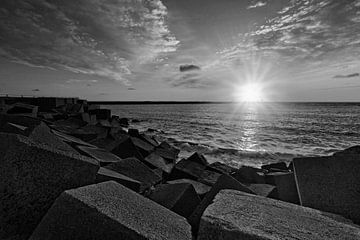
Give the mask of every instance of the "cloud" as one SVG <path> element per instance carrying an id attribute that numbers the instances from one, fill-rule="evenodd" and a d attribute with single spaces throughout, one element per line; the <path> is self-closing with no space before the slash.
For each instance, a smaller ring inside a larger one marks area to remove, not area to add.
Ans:
<path id="1" fill-rule="evenodd" d="M 95 80 L 81 79 L 70 79 L 65 82 L 71 84 L 73 83 L 75 84 L 78 83 L 97 83 L 98 81 L 99 80 Z"/>
<path id="2" fill-rule="evenodd" d="M 130 84 L 130 77 L 134 68 L 162 58 L 164 54 L 176 51 L 179 42 L 170 31 L 167 24 L 167 7 L 159 0 L 136 0 L 132 1 L 124 0 L 81 0 L 64 2 L 60 1 L 40 0 L 35 1 L 29 0 L 2 0 L 0 6 L 0 57 L 12 61 L 32 67 L 39 67 L 69 71 L 75 73 L 88 75 L 102 79 L 106 79 L 120 82 L 126 85 Z"/>
<path id="3" fill-rule="evenodd" d="M 267 2 L 263 1 L 259 1 L 255 2 L 246 8 L 249 9 L 256 8 L 266 6 L 267 4 Z"/>
<path id="4" fill-rule="evenodd" d="M 181 73 L 182 72 L 191 71 L 199 70 L 202 69 L 198 66 L 194 65 L 180 65 L 179 69 Z"/>
<path id="5" fill-rule="evenodd" d="M 40 90 L 38 89 L 34 89 L 31 91 L 35 92 L 39 92 Z"/>
<path id="6" fill-rule="evenodd" d="M 137 90 L 135 88 L 131 87 L 130 87 L 126 90 L 132 91 Z"/>
<path id="7" fill-rule="evenodd" d="M 360 75 L 359 73 L 353 73 L 355 74 L 341 75 L 337 75 L 333 77 L 335 78 L 348 78 L 359 77 Z"/>

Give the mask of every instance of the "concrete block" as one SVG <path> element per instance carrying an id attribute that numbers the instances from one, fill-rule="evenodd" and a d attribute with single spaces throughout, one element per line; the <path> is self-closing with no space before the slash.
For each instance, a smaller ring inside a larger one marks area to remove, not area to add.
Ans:
<path id="1" fill-rule="evenodd" d="M 93 148 L 85 146 L 77 146 L 77 150 L 78 148 L 80 152 L 89 157 L 93 158 L 97 160 L 101 166 L 103 166 L 116 162 L 121 161 L 122 159 L 115 155 L 103 149 L 99 148 Z"/>
<path id="2" fill-rule="evenodd" d="M 149 155 L 154 149 L 154 146 L 136 137 L 131 137 L 131 139 L 134 144 L 139 150 L 143 157 L 145 157 Z"/>
<path id="3" fill-rule="evenodd" d="M 306 240 L 318 240 L 322 239 L 333 240 L 351 240 L 360 239 L 360 229 L 358 226 L 349 224 L 335 220 L 322 212 L 317 210 L 303 207 L 276 200 L 232 190 L 222 190 L 216 197 L 211 205 L 206 210 L 201 218 L 200 229 L 198 235 L 198 240 L 211 240 L 215 239 L 230 240 L 236 239 L 267 240 L 281 239 Z"/>
<path id="4" fill-rule="evenodd" d="M 191 156 L 187 158 L 187 161 L 190 161 L 195 162 L 199 164 L 205 165 L 205 166 L 209 165 L 209 164 L 206 158 L 202 155 L 197 152 L 195 152 L 195 153 L 191 155 Z"/>
<path id="5" fill-rule="evenodd" d="M 46 145 L 37 143 L 26 137 L 19 135 L 0 133 L 0 208 L 0 240 L 17 234 L 29 236 L 59 194 L 65 190 L 89 184 L 94 183 L 97 172 L 99 168 L 98 164 L 95 160 L 52 148 Z"/>
<path id="6" fill-rule="evenodd" d="M 163 184 L 157 185 L 154 191 L 149 195 L 149 199 L 150 199 L 169 209 L 182 216 L 188 218 L 200 202 L 200 199 L 196 193 L 195 189 L 191 184 L 187 183 L 178 183 L 174 184 Z"/>
<path id="7" fill-rule="evenodd" d="M 151 144 L 152 146 L 157 147 L 159 146 L 159 143 L 155 140 L 149 136 L 145 134 L 140 134 L 140 138 L 145 141 Z"/>
<path id="8" fill-rule="evenodd" d="M 218 179 L 222 174 L 217 172 L 206 170 L 205 169 L 197 180 L 199 182 L 203 183 L 207 185 L 212 186 L 216 183 Z"/>
<path id="9" fill-rule="evenodd" d="M 341 215 L 354 221 L 355 223 L 360 224 L 360 195 L 359 191 L 360 187 L 360 155 L 354 154 L 343 154 L 343 155 L 324 157 L 298 158 L 293 160 L 296 183 L 298 189 L 301 205 Z"/>
<path id="10" fill-rule="evenodd" d="M 61 240 L 83 240 L 87 239 L 100 240 L 106 239 L 111 240 L 125 239 L 134 240 L 191 240 L 191 231 L 186 219 L 126 188 L 121 185 L 114 182 L 107 182 L 66 191 L 58 198 L 32 235 L 30 240 L 40 240 L 44 239 Z"/>
<path id="11" fill-rule="evenodd" d="M 273 163 L 265 165 L 263 165 L 262 164 L 261 169 L 264 169 L 270 171 L 271 169 L 275 169 L 288 171 L 288 168 L 286 163 L 284 162 L 276 162 L 278 163 Z"/>
<path id="12" fill-rule="evenodd" d="M 247 187 L 257 195 L 265 197 L 273 198 L 277 198 L 278 196 L 277 188 L 275 186 L 267 184 L 248 184 Z"/>
<path id="13" fill-rule="evenodd" d="M 265 178 L 265 176 L 262 170 L 260 169 L 248 166 L 242 166 L 234 173 L 230 175 L 239 181 L 239 182 L 246 183 L 257 183 L 259 184 L 266 183 Z"/>
<path id="14" fill-rule="evenodd" d="M 201 217 L 206 208 L 211 204 L 214 198 L 218 193 L 220 191 L 224 189 L 231 189 L 245 192 L 253 194 L 256 194 L 248 188 L 247 187 L 230 176 L 225 174 L 221 176 L 211 189 L 205 196 L 201 202 L 194 211 L 191 215 L 188 220 L 192 227 L 193 234 L 196 235 L 198 231 Z"/>
<path id="15" fill-rule="evenodd" d="M 334 152 L 333 156 L 350 155 L 360 155 L 360 146 L 353 146 L 351 147 L 346 149 L 335 153 Z"/>
<path id="16" fill-rule="evenodd" d="M 136 180 L 142 183 L 142 186 L 141 191 L 145 190 L 158 183 L 162 180 L 162 178 L 154 173 L 154 172 L 139 160 L 135 158 L 127 158 L 118 162 L 105 166 L 105 168 L 112 170 L 119 173 Z"/>
<path id="17" fill-rule="evenodd" d="M 36 117 L 38 112 L 38 106 L 22 103 L 19 102 L 12 105 L 10 109 L 7 110 L 7 114 L 11 114 L 24 115 L 34 117 Z"/>
<path id="18" fill-rule="evenodd" d="M 203 198 L 207 192 L 208 193 L 210 191 L 211 187 L 205 184 L 189 179 L 175 179 L 177 180 L 173 180 L 166 182 L 170 184 L 181 183 L 187 183 L 191 184 L 194 188 L 196 192 L 200 197 L 201 198 Z"/>
<path id="19" fill-rule="evenodd" d="M 198 180 L 204 171 L 206 167 L 206 166 L 195 162 L 189 161 L 185 160 L 187 159 L 183 159 L 177 163 L 173 169 L 169 177 L 169 180 L 173 180 L 177 179 L 188 178 L 194 180 Z"/>
<path id="20" fill-rule="evenodd" d="M 294 174 L 293 172 L 273 172 L 275 173 L 270 173 L 266 174 L 266 182 L 269 184 L 276 186 L 278 195 L 276 199 L 296 204 L 299 204 L 299 198 L 297 190 L 295 181 Z"/>
<path id="21" fill-rule="evenodd" d="M 92 109 L 87 111 L 90 113 L 88 114 L 92 115 L 96 115 L 97 120 L 98 120 L 102 119 L 107 120 L 111 118 L 111 110 L 107 109 Z"/>
<path id="22" fill-rule="evenodd" d="M 123 159 L 127 158 L 132 157 L 138 158 L 139 160 L 143 160 L 144 158 L 137 147 L 135 145 L 131 139 L 130 137 L 127 137 L 122 140 L 123 141 L 118 141 L 118 143 L 116 147 L 111 150 L 111 152 Z"/>
<path id="23" fill-rule="evenodd" d="M 207 166 L 207 170 L 216 171 L 219 173 L 231 175 L 229 174 L 235 173 L 237 169 L 220 162 L 215 162 L 213 163 L 212 163 Z"/>
<path id="24" fill-rule="evenodd" d="M 173 163 L 169 163 L 163 158 L 159 156 L 155 153 L 151 153 L 151 154 L 147 156 L 144 160 L 144 162 L 148 165 L 154 166 L 151 168 L 158 168 L 165 172 L 165 173 L 170 174 L 174 166 L 174 164 Z"/>
<path id="25" fill-rule="evenodd" d="M 141 182 L 138 181 L 116 172 L 106 168 L 100 167 L 99 171 L 97 172 L 96 179 L 96 183 L 106 182 L 109 181 L 114 181 L 136 192 L 140 192 L 141 188 Z"/>

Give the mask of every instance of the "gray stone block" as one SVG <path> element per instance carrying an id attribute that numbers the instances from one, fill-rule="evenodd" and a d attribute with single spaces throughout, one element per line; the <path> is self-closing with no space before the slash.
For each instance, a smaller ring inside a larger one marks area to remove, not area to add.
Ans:
<path id="1" fill-rule="evenodd" d="M 151 153 L 151 154 L 147 156 L 144 160 L 145 163 L 157 168 L 161 168 L 160 169 L 168 174 L 171 172 L 174 166 L 174 164 L 172 163 L 170 163 L 160 156 L 159 156 L 155 153 Z"/>
<path id="2" fill-rule="evenodd" d="M 360 239 L 360 230 L 359 226 L 348 224 L 342 221 L 338 221 L 331 217 L 327 214 L 317 210 L 303 207 L 296 205 L 263 197 L 247 194 L 239 191 L 227 190 L 222 190 L 216 197 L 213 203 L 206 210 L 201 218 L 200 229 L 198 235 L 198 240 L 211 240 L 215 239 L 228 240 L 238 239 L 265 240 L 285 239 L 292 240 L 320 240 L 324 239 L 331 240 L 351 240 Z"/>
<path id="3" fill-rule="evenodd" d="M 297 158 L 293 160 L 295 176 L 300 199 L 301 205 L 341 215 L 352 220 L 359 225 L 360 221 L 360 174 L 360 155 L 348 154 L 343 154 L 343 155 L 327 157 Z"/>
<path id="4" fill-rule="evenodd" d="M 28 236 L 33 230 L 47 211 L 53 202 L 64 190 L 89 184 L 94 183 L 97 172 L 99 168 L 98 163 L 93 159 L 55 149 L 43 144 L 37 143 L 26 137 L 19 135 L 0 133 L 0 208 L 0 239 L 12 236 L 17 234 Z"/>
<path id="5" fill-rule="evenodd" d="M 95 159 L 99 162 L 101 166 L 104 166 L 122 160 L 122 159 L 115 155 L 103 149 L 99 148 L 93 148 L 85 146 L 77 146 L 78 149 L 86 155 Z"/>
<path id="6" fill-rule="evenodd" d="M 299 198 L 295 181 L 294 173 L 292 172 L 272 172 L 274 173 L 270 173 L 266 174 L 266 182 L 269 184 L 276 186 L 278 195 L 276 199 L 296 204 L 299 204 Z"/>
<path id="7" fill-rule="evenodd" d="M 205 184 L 189 179 L 175 179 L 177 180 L 173 180 L 166 182 L 170 184 L 181 183 L 187 183 L 191 184 L 194 188 L 196 192 L 199 196 L 201 198 L 203 198 L 207 192 L 208 193 L 210 191 L 211 187 Z"/>
<path id="8" fill-rule="evenodd" d="M 127 158 L 115 163 L 105 166 L 105 168 L 109 169 L 124 175 L 138 181 L 142 183 L 141 191 L 145 190 L 158 183 L 163 179 L 152 171 L 152 170 L 139 160 L 135 158 Z"/>
<path id="9" fill-rule="evenodd" d="M 110 181 L 114 181 L 136 192 L 140 192 L 141 188 L 141 182 L 138 181 L 119 173 L 112 170 L 101 167 L 97 173 L 96 178 L 96 183 L 98 183 Z"/>
<path id="10" fill-rule="evenodd" d="M 266 183 L 265 181 L 265 177 L 263 171 L 260 169 L 248 166 L 241 166 L 237 171 L 230 175 L 233 177 L 239 181 L 239 182 L 246 183 L 257 183 L 259 184 Z"/>
<path id="11" fill-rule="evenodd" d="M 273 198 L 277 198 L 278 196 L 277 188 L 275 186 L 267 184 L 250 184 L 246 186 L 257 195 L 265 197 Z"/>
<path id="12" fill-rule="evenodd" d="M 32 235 L 30 240 L 40 240 L 45 239 L 60 240 L 77 240 L 86 239 L 101 240 L 106 239 L 110 240 L 114 239 L 143 240 L 191 240 L 191 231 L 186 219 L 126 188 L 112 181 L 93 185 L 91 185 L 76 189 L 65 191 L 55 202 Z"/>
<path id="13" fill-rule="evenodd" d="M 161 184 L 156 186 L 155 190 L 150 193 L 149 197 L 150 199 L 171 210 L 180 215 L 186 218 L 188 218 L 200 202 L 200 199 L 196 193 L 195 189 L 191 184 L 187 183 L 176 183 L 174 184 Z"/>

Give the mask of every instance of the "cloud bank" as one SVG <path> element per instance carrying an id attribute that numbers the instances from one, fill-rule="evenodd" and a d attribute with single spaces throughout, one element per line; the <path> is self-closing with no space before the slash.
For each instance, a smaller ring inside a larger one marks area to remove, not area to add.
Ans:
<path id="1" fill-rule="evenodd" d="M 360 75 L 359 73 L 353 73 L 355 74 L 341 75 L 337 75 L 333 77 L 335 78 L 350 78 L 359 77 Z"/>
<path id="2" fill-rule="evenodd" d="M 120 82 L 127 85 L 130 83 L 128 77 L 132 73 L 132 69 L 148 63 L 161 60 L 162 55 L 176 50 L 179 42 L 172 34 L 167 25 L 167 9 L 160 0 L 79 0 L 75 1 L 45 0 L 2 0 L 0 6 L 0 57 L 15 62 L 33 67 L 47 68 L 54 70 L 59 69 L 77 73 L 89 75 Z"/>

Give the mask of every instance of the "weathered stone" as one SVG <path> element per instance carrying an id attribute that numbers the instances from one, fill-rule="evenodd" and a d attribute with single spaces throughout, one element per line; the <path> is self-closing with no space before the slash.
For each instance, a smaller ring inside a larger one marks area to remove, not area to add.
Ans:
<path id="1" fill-rule="evenodd" d="M 175 179 L 177 180 L 168 181 L 167 183 L 171 184 L 180 183 L 187 183 L 191 184 L 194 188 L 196 192 L 200 197 L 201 198 L 203 198 L 207 192 L 208 193 L 210 191 L 211 187 L 205 184 L 189 179 Z"/>
<path id="2" fill-rule="evenodd" d="M 141 188 L 141 183 L 138 181 L 128 177 L 124 175 L 119 173 L 112 170 L 101 167 L 97 173 L 96 177 L 96 181 L 97 183 L 109 181 L 113 181 L 117 182 L 126 187 L 136 192 L 140 192 Z"/>
<path id="3" fill-rule="evenodd" d="M 206 166 L 209 165 L 209 164 L 205 157 L 197 152 L 195 152 L 195 153 L 191 155 L 191 156 L 187 158 L 187 161 L 191 161 L 196 163 L 201 164 Z"/>
<path id="4" fill-rule="evenodd" d="M 273 163 L 265 165 L 262 165 L 261 168 L 269 171 L 272 169 L 284 170 L 287 171 L 288 169 L 287 164 L 284 162 L 276 162 L 278 163 Z"/>
<path id="5" fill-rule="evenodd" d="M 299 158 L 293 159 L 296 184 L 298 189 L 301 205 L 341 215 L 354 221 L 355 223 L 360 224 L 360 196 L 359 192 L 360 186 L 360 155 L 356 154 L 346 154 L 337 156 L 325 157 Z"/>
<path id="6" fill-rule="evenodd" d="M 333 240 L 351 240 L 360 239 L 360 228 L 357 226 L 337 221 L 323 213 L 314 209 L 306 208 L 283 202 L 259 196 L 256 196 L 233 190 L 222 190 L 216 197 L 214 201 L 205 211 L 201 219 L 200 229 L 198 235 L 199 240 L 221 239 L 224 240 L 241 239 L 262 240 L 287 239 L 300 240 L 318 240 L 322 239 Z"/>
<path id="7" fill-rule="evenodd" d="M 169 163 L 163 158 L 159 156 L 155 153 L 151 153 L 151 154 L 147 156 L 144 160 L 144 161 L 148 166 L 149 164 L 152 166 L 160 169 L 168 174 L 170 174 L 175 164 Z"/>
<path id="8" fill-rule="evenodd" d="M 195 162 L 189 161 L 185 160 L 187 159 L 183 159 L 177 163 L 173 169 L 169 177 L 169 180 L 188 178 L 194 180 L 198 180 L 204 171 L 206 167 L 206 166 L 203 165 Z"/>
<path id="9" fill-rule="evenodd" d="M 138 149 L 143 157 L 145 157 L 149 155 L 154 149 L 154 146 L 136 137 L 131 137 L 131 139 L 134 144 Z"/>
<path id="10" fill-rule="evenodd" d="M 109 169 L 129 177 L 138 181 L 142 183 L 142 186 L 141 191 L 145 190 L 155 184 L 160 182 L 162 180 L 160 176 L 157 175 L 149 168 L 139 160 L 135 158 L 127 158 L 118 162 L 105 166 L 105 168 Z"/>
<path id="11" fill-rule="evenodd" d="M 270 173 L 266 174 L 266 182 L 269 184 L 276 186 L 278 195 L 276 199 L 296 204 L 299 204 L 299 198 L 296 186 L 294 175 L 294 173 L 292 172 L 285 173 L 281 172 L 273 172 L 275 173 Z"/>
<path id="12" fill-rule="evenodd" d="M 97 160 L 100 164 L 102 166 L 116 162 L 120 161 L 122 159 L 115 155 L 103 149 L 99 148 L 94 148 L 83 146 L 77 146 L 77 150 L 78 149 L 84 154 Z"/>
<path id="13" fill-rule="evenodd" d="M 62 240 L 73 239 L 77 240 L 86 239 L 101 240 L 105 239 L 153 240 L 191 240 L 191 233 L 189 225 L 184 218 L 128 189 L 112 181 L 66 191 L 57 199 L 52 207 L 43 219 L 29 240 L 40 240 L 44 239 Z"/>
<path id="14" fill-rule="evenodd" d="M 98 164 L 95 160 L 55 149 L 43 144 L 39 144 L 26 137 L 19 135 L 0 133 L 0 208 L 0 238 L 3 239 L 16 234 L 27 236 L 31 233 L 58 195 L 65 190 L 93 183 L 99 168 Z"/>
<path id="15" fill-rule="evenodd" d="M 277 189 L 275 186 L 267 184 L 248 184 L 247 187 L 257 195 L 265 197 L 273 198 L 277 198 L 278 196 Z"/>
<path id="16" fill-rule="evenodd" d="M 263 173 L 261 169 L 256 168 L 248 166 L 242 166 L 234 173 L 230 175 L 242 183 L 257 183 L 261 184 L 262 183 L 266 183 L 265 179 L 265 175 Z"/>
<path id="17" fill-rule="evenodd" d="M 139 160 L 143 160 L 144 158 L 137 147 L 135 145 L 131 139 L 130 137 L 125 137 L 121 142 L 120 140 L 118 144 L 113 150 L 112 148 L 111 152 L 123 159 L 130 157 L 135 157 L 139 159 Z"/>
<path id="18" fill-rule="evenodd" d="M 206 184 L 210 186 L 214 185 L 217 181 L 218 179 L 222 174 L 217 172 L 206 170 L 205 169 L 197 180 L 198 181 L 202 183 Z"/>
<path id="19" fill-rule="evenodd" d="M 200 202 L 200 199 L 196 193 L 195 189 L 191 184 L 187 183 L 178 183 L 176 184 L 163 184 L 157 185 L 155 189 L 149 196 L 150 199 L 169 209 L 182 216 L 188 218 Z"/>
<path id="20" fill-rule="evenodd" d="M 236 172 L 237 169 L 220 162 L 216 162 L 209 164 L 206 169 L 209 170 L 213 171 L 217 171 L 219 173 L 225 174 L 229 174 L 229 175 L 235 172 Z"/>
<path id="21" fill-rule="evenodd" d="M 88 111 L 90 115 L 96 115 L 96 117 L 98 120 L 103 119 L 107 120 L 111 118 L 111 110 L 107 109 L 92 109 Z"/>
<path id="22" fill-rule="evenodd" d="M 196 235 L 198 231 L 201 217 L 206 208 L 211 204 L 214 198 L 218 193 L 220 190 L 227 189 L 231 189 L 245 192 L 253 194 L 255 194 L 255 193 L 245 186 L 230 176 L 225 174 L 221 176 L 211 189 L 205 196 L 201 202 L 191 215 L 188 220 L 192 227 L 193 234 Z"/>
<path id="23" fill-rule="evenodd" d="M 38 106 L 31 105 L 29 104 L 20 103 L 16 103 L 12 105 L 10 109 L 7 110 L 7 114 L 14 114 L 25 115 L 29 116 L 36 117 L 38 112 Z"/>

